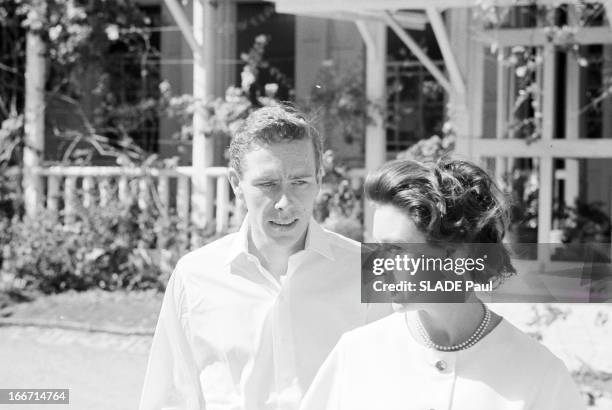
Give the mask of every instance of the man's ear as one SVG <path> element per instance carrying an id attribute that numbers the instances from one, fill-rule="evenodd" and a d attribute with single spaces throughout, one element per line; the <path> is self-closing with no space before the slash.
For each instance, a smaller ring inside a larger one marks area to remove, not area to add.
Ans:
<path id="1" fill-rule="evenodd" d="M 235 169 L 231 168 L 229 168 L 228 173 L 228 178 L 233 191 L 236 197 L 242 197 L 243 195 L 242 190 L 240 186 L 240 177 L 238 173 Z"/>

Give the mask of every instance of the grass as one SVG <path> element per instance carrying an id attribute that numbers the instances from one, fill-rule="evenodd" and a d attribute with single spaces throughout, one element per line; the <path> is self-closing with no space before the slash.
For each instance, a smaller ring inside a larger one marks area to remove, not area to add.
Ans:
<path id="1" fill-rule="evenodd" d="M 33 297 L 21 296 L 21 303 L 15 303 L 15 295 L 0 294 L 0 317 L 9 318 L 16 321 L 23 320 L 33 320 L 51 323 L 72 323 L 95 328 L 154 329 L 161 304 L 163 294 L 153 291 L 129 292 L 108 292 L 101 290 L 92 290 L 84 292 L 69 291 L 64 293 L 39 297 L 29 301 Z"/>

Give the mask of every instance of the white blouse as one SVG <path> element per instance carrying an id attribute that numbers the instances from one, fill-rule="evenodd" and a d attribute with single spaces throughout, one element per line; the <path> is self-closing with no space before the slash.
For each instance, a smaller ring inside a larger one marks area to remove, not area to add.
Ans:
<path id="1" fill-rule="evenodd" d="M 302 403 L 301 410 L 371 410 L 375 409 L 394 410 L 572 410 L 585 409 L 585 405 L 564 364 L 545 347 L 504 320 L 475 345 L 468 349 L 454 352 L 443 352 L 428 348 L 416 342 L 410 333 L 403 312 L 395 314 L 347 333 L 342 337 L 319 371 Z"/>

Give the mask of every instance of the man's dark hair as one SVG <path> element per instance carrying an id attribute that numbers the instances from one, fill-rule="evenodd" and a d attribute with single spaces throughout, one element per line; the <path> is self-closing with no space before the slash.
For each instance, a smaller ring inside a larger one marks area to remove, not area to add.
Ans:
<path id="1" fill-rule="evenodd" d="M 241 162 L 246 152 L 252 149 L 253 145 L 269 144 L 309 139 L 313 145 L 317 175 L 320 175 L 322 151 L 322 143 L 320 135 L 313 125 L 296 109 L 287 105 L 276 105 L 274 106 L 267 106 L 256 110 L 251 113 L 233 137 L 229 149 L 229 165 L 241 176 L 243 171 Z"/>

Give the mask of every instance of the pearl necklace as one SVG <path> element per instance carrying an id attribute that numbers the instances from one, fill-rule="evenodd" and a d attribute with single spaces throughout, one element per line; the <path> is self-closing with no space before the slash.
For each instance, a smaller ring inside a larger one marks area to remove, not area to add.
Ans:
<path id="1" fill-rule="evenodd" d="M 456 345 L 446 346 L 439 345 L 433 342 L 424 327 L 417 314 L 416 319 L 416 326 L 419 333 L 426 345 L 430 348 L 442 351 L 455 351 L 467 349 L 471 347 L 481 339 L 489 325 L 491 318 L 491 313 L 485 304 L 482 304 L 484 311 L 484 316 L 479 326 L 473 334 L 465 341 Z"/>

